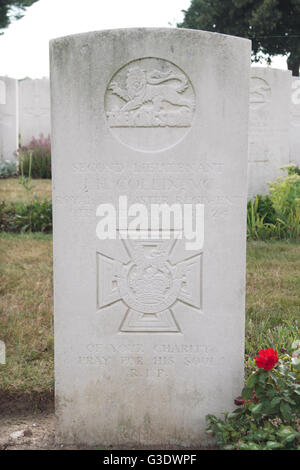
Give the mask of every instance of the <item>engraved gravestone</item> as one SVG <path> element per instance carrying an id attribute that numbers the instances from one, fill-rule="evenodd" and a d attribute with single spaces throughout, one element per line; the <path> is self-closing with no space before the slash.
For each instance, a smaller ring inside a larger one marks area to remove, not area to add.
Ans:
<path id="1" fill-rule="evenodd" d="M 50 115 L 50 87 L 48 79 L 44 78 L 45 79 L 25 79 L 19 81 L 19 112 L 20 120 L 19 127 L 20 137 L 22 145 L 28 145 L 33 137 L 37 138 L 42 134 L 46 137 L 51 134 Z"/>
<path id="2" fill-rule="evenodd" d="M 205 431 L 205 417 L 209 412 L 219 414 L 233 406 L 233 399 L 240 393 L 243 382 L 247 145 L 250 41 L 218 34 L 179 29 L 131 29 L 94 32 L 51 41 L 51 73 L 53 160 L 54 245 L 55 319 L 55 362 L 57 439 L 63 442 L 107 446 L 204 446 L 208 443 Z M 124 229 L 124 220 L 120 215 L 120 203 L 128 204 L 129 233 L 134 219 L 133 204 L 149 209 L 151 204 L 176 205 L 204 204 L 204 246 L 190 250 L 185 239 L 184 227 L 175 216 L 171 226 L 183 237 L 164 237 L 162 232 L 140 226 L 139 238 L 99 239 L 95 233 L 99 223 L 98 205 L 105 204 L 117 209 L 116 228 L 119 235 Z"/>
<path id="3" fill-rule="evenodd" d="M 268 182 L 281 175 L 280 167 L 289 164 L 289 112 L 290 108 L 289 103 L 290 98 L 289 93 L 290 88 L 291 72 L 261 67 L 252 67 L 250 79 L 250 98 L 249 137 L 248 164 L 248 197 L 251 198 L 258 194 L 267 194 L 269 190 Z"/>
<path id="4" fill-rule="evenodd" d="M 1 77 L 0 82 L 0 159 L 4 160 L 15 161 L 16 159 L 14 154 L 18 147 L 18 95 L 17 80 L 6 77 Z"/>
<path id="5" fill-rule="evenodd" d="M 290 99 L 291 112 L 290 119 L 290 162 L 295 164 L 300 167 L 300 78 L 296 77 L 292 77 Z"/>

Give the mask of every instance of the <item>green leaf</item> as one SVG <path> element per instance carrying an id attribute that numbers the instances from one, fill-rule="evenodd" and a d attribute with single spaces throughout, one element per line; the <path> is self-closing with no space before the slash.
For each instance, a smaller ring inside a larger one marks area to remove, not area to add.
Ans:
<path id="1" fill-rule="evenodd" d="M 250 442 L 248 445 L 249 450 L 260 450 L 260 446 L 257 444 L 253 442 Z"/>
<path id="2" fill-rule="evenodd" d="M 223 450 L 234 450 L 235 448 L 235 446 L 233 445 L 225 445 L 224 447 L 223 445 Z"/>
<path id="3" fill-rule="evenodd" d="M 267 451 L 268 450 L 272 450 L 277 449 L 282 447 L 282 444 L 278 442 L 274 441 L 268 441 L 266 444 Z"/>
<path id="4" fill-rule="evenodd" d="M 245 387 L 242 392 L 242 397 L 244 400 L 248 400 L 252 399 L 253 393 L 252 389 L 247 387 Z"/>
<path id="5" fill-rule="evenodd" d="M 265 371 L 261 371 L 261 372 L 259 376 L 259 383 L 261 384 L 265 384 L 266 381 L 268 377 L 268 373 Z"/>
<path id="6" fill-rule="evenodd" d="M 289 421 L 291 418 L 291 408 L 289 404 L 285 402 L 282 402 L 280 406 L 280 411 L 282 415 L 283 418 L 287 421 Z"/>
<path id="7" fill-rule="evenodd" d="M 278 379 L 277 375 L 273 372 L 272 373 L 271 371 L 270 376 L 275 383 L 276 384 L 278 383 Z"/>
<path id="8" fill-rule="evenodd" d="M 252 374 L 254 375 L 251 375 L 248 379 L 246 383 L 247 384 L 247 388 L 253 388 L 256 383 L 257 383 L 258 377 L 256 374 Z"/>
<path id="9" fill-rule="evenodd" d="M 296 434 L 291 434 L 284 439 L 285 444 L 286 443 L 290 443 L 294 441 L 298 434 L 299 433 L 294 433 Z"/>
<path id="10" fill-rule="evenodd" d="M 280 438 L 285 439 L 289 436 L 296 434 L 298 433 L 290 426 L 280 426 L 279 430 L 278 430 L 277 434 Z"/>
<path id="11" fill-rule="evenodd" d="M 270 401 L 266 400 L 259 402 L 262 404 L 262 408 L 261 412 L 264 414 L 268 414 L 272 412 L 271 405 L 270 406 Z"/>
<path id="12" fill-rule="evenodd" d="M 250 442 L 246 444 L 241 444 L 239 448 L 241 449 L 239 450 L 260 450 L 260 446 L 257 444 L 253 442 Z"/>
<path id="13" fill-rule="evenodd" d="M 259 403 L 255 405 L 250 408 L 251 409 L 251 413 L 254 414 L 259 414 L 261 411 L 263 406 L 262 403 Z"/>
<path id="14" fill-rule="evenodd" d="M 216 428 L 220 431 L 223 432 L 224 428 L 224 424 L 219 422 L 215 423 Z"/>
<path id="15" fill-rule="evenodd" d="M 227 416 L 229 420 L 234 419 L 238 418 L 237 417 L 237 415 L 245 413 L 244 412 L 244 408 L 242 407 L 240 407 L 236 409 L 232 412 L 228 413 L 228 416 Z M 299 392 L 300 394 L 300 391 Z"/>
<path id="16" fill-rule="evenodd" d="M 280 397 L 276 397 L 272 399 L 270 403 L 270 407 L 273 408 L 274 408 L 281 402 L 281 398 Z"/>
<path id="17" fill-rule="evenodd" d="M 278 393 L 277 390 L 271 389 L 270 388 L 267 392 L 268 397 L 273 399 L 276 395 L 277 396 Z"/>
<path id="18" fill-rule="evenodd" d="M 283 400 L 288 403 L 292 405 L 296 405 L 296 402 L 290 398 L 288 397 L 284 397 Z"/>
<path id="19" fill-rule="evenodd" d="M 253 433 L 253 438 L 257 441 L 262 441 L 264 438 L 264 433 L 260 430 L 257 431 Z"/>

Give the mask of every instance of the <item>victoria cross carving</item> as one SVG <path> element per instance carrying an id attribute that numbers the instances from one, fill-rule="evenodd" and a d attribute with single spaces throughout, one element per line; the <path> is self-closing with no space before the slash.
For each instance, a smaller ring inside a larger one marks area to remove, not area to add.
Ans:
<path id="1" fill-rule="evenodd" d="M 97 302 L 99 311 L 116 302 L 122 302 L 127 308 L 125 316 L 120 327 L 120 332 L 171 332 L 176 333 L 180 332 L 180 328 L 174 316 L 173 307 L 178 301 L 183 305 L 188 305 L 201 310 L 201 289 L 202 277 L 201 270 L 202 254 L 188 257 L 176 264 L 172 264 L 169 258 L 176 242 L 172 240 L 123 240 L 130 260 L 126 265 L 119 260 L 108 257 L 102 253 L 97 252 L 97 269 L 98 273 L 97 286 Z"/>

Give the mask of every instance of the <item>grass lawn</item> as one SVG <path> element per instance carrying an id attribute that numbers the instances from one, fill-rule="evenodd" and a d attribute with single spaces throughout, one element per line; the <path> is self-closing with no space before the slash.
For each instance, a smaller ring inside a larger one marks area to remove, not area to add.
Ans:
<path id="1" fill-rule="evenodd" d="M 6 343 L 7 365 L 0 365 L 0 398 L 4 391 L 10 395 L 30 394 L 30 395 L 50 393 L 53 389 L 53 312 L 52 281 L 52 235 L 29 234 L 19 235 L 1 234 L 0 239 L 0 339 Z"/>
<path id="2" fill-rule="evenodd" d="M 35 396 L 39 394 L 51 394 L 53 390 L 53 322 L 52 287 L 52 235 L 32 234 L 11 235 L 1 233 L 0 238 L 0 339 L 6 343 L 7 351 L 7 365 L 0 365 L 0 396 L 6 393 L 10 396 L 24 394 Z M 245 361 L 246 371 L 251 366 L 250 358 L 262 347 L 289 348 L 298 331 L 300 316 L 300 243 L 281 242 L 248 242 L 247 283 L 246 355 Z"/>
<path id="3" fill-rule="evenodd" d="M 30 183 L 30 190 L 26 190 L 22 184 L 21 185 L 18 178 L 9 178 L 7 179 L 0 179 L 0 201 L 4 200 L 8 203 L 11 202 L 24 201 L 28 201 L 32 199 L 34 193 L 43 200 L 45 198 L 50 199 L 52 198 L 51 180 L 47 179 L 32 179 Z"/>
<path id="4" fill-rule="evenodd" d="M 246 308 L 246 340 L 245 344 L 246 360 L 246 368 L 250 366 L 249 358 L 254 356 L 259 349 L 270 347 L 278 350 L 287 349 L 291 353 L 291 346 L 294 339 L 299 338 L 300 330 L 300 243 L 289 241 L 273 241 L 263 242 L 247 242 L 247 285 Z"/>

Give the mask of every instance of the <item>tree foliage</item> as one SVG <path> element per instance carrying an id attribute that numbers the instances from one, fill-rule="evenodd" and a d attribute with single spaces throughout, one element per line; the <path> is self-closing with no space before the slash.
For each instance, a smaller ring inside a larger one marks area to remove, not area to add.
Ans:
<path id="1" fill-rule="evenodd" d="M 30 6 L 38 0 L 0 0 L 0 30 L 8 27 L 11 21 L 15 19 L 19 19 L 23 17 L 23 13 L 26 8 Z"/>
<path id="2" fill-rule="evenodd" d="M 192 0 L 189 9 L 184 12 L 184 21 L 176 26 L 181 27 L 199 29 L 248 38 L 252 40 L 253 61 L 261 61 L 263 53 L 267 56 L 267 61 L 271 63 L 271 57 L 279 54 L 288 55 L 288 66 L 295 76 L 299 76 L 300 56 L 300 0 Z"/>

